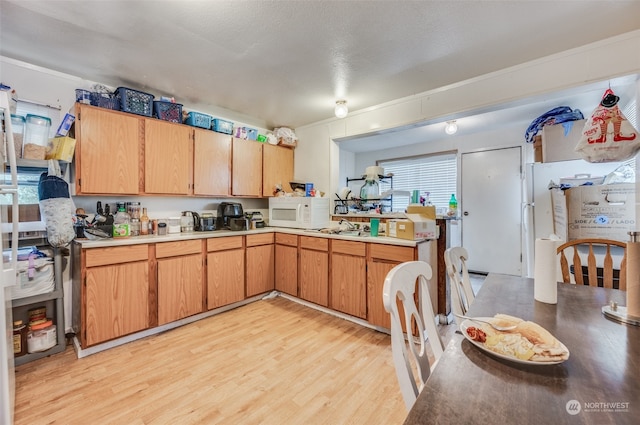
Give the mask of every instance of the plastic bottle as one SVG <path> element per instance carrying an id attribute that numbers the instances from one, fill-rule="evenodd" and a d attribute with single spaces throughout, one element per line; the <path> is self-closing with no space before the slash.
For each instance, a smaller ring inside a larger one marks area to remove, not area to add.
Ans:
<path id="1" fill-rule="evenodd" d="M 129 213 L 127 213 L 124 202 L 117 202 L 117 208 L 118 210 L 114 218 L 113 231 L 113 237 L 126 237 L 130 236 L 130 221 L 131 219 Z"/>
<path id="2" fill-rule="evenodd" d="M 458 203 L 456 199 L 455 194 L 452 194 L 449 202 L 449 206 L 448 215 L 451 216 L 457 216 Z"/>
<path id="3" fill-rule="evenodd" d="M 147 208 L 143 207 L 142 210 L 142 214 L 140 218 L 140 226 L 141 226 L 140 230 L 140 234 L 143 235 L 148 235 L 149 233 L 149 218 L 147 214 Z"/>

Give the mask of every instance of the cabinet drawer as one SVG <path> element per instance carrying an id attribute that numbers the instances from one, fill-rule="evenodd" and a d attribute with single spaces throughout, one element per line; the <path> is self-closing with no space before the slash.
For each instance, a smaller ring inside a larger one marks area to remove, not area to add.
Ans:
<path id="1" fill-rule="evenodd" d="M 246 247 L 273 244 L 274 240 L 274 233 L 264 233 L 266 234 L 246 235 Z"/>
<path id="2" fill-rule="evenodd" d="M 144 260 L 148 260 L 148 244 L 140 244 L 142 245 L 137 245 L 114 247 L 87 249 L 85 259 L 85 267 L 92 267 L 105 265 L 131 262 Z"/>
<path id="3" fill-rule="evenodd" d="M 366 254 L 366 244 L 362 242 L 358 242 L 338 240 L 332 240 L 332 253 L 342 253 L 355 256 L 360 256 L 364 257 Z"/>
<path id="4" fill-rule="evenodd" d="M 328 239 L 322 238 L 311 237 L 301 236 L 300 239 L 300 247 L 303 248 L 315 250 L 328 251 Z"/>
<path id="5" fill-rule="evenodd" d="M 297 235 L 286 234 L 280 233 L 276 233 L 275 236 L 275 242 L 278 244 L 292 246 L 297 246 L 298 239 Z"/>
<path id="6" fill-rule="evenodd" d="M 207 239 L 207 252 L 217 251 L 228 250 L 232 249 L 243 248 L 243 236 L 234 236 L 232 237 L 227 237 L 215 238 Z"/>
<path id="7" fill-rule="evenodd" d="M 200 240 L 189 240 L 187 241 L 182 241 L 159 243 L 156 246 L 156 258 L 164 258 L 168 257 L 184 255 L 202 253 L 202 244 Z"/>
<path id="8" fill-rule="evenodd" d="M 369 245 L 371 258 L 400 262 L 413 261 L 415 249 L 411 247 L 405 247 L 371 243 Z"/>

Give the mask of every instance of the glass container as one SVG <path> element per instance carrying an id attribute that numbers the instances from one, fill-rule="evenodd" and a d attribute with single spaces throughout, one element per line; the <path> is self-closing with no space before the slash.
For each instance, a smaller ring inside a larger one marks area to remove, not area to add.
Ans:
<path id="1" fill-rule="evenodd" d="M 24 141 L 23 145 L 22 158 L 29 159 L 41 160 L 45 159 L 45 154 L 48 143 L 51 124 L 51 120 L 47 117 L 28 114 L 26 117 Z"/>

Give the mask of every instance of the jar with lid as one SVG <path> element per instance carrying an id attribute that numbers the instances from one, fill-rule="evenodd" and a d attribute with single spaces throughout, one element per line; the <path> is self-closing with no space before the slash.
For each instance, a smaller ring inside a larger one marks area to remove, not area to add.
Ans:
<path id="1" fill-rule="evenodd" d="M 41 160 L 45 159 L 45 154 L 48 143 L 51 124 L 51 120 L 47 117 L 28 114 L 26 117 L 24 142 L 23 147 L 22 158 L 29 159 Z"/>
<path id="2" fill-rule="evenodd" d="M 27 328 L 25 324 L 20 320 L 16 320 L 13 324 L 13 339 L 14 357 L 18 357 L 27 354 Z"/>
<path id="3" fill-rule="evenodd" d="M 57 334 L 56 327 L 50 319 L 45 322 L 37 325 L 31 325 L 27 335 L 27 349 L 29 353 L 45 351 L 55 346 L 57 342 Z"/>
<path id="4" fill-rule="evenodd" d="M 21 116 L 12 114 L 11 117 L 11 122 L 14 144 L 16 158 L 22 158 L 23 142 L 24 138 L 25 126 L 25 118 Z"/>
<path id="5" fill-rule="evenodd" d="M 126 211 L 124 202 L 118 202 L 117 207 L 118 211 L 114 217 L 113 228 L 113 237 L 126 237 L 130 236 L 130 223 L 131 219 L 129 213 Z"/>

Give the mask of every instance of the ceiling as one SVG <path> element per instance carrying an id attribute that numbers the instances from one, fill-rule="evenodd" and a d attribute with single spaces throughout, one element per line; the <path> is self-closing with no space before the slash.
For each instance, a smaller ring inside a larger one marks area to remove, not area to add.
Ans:
<path id="1" fill-rule="evenodd" d="M 347 99 L 350 110 L 359 110 L 461 81 L 640 28 L 640 1 L 428 1 L 253 1 L 172 1 L 0 0 L 0 55 L 116 87 L 123 85 L 159 95 L 174 96 L 179 103 L 206 105 L 262 121 L 268 128 L 283 126 L 294 128 L 333 117 L 333 107 L 337 99 Z M 540 113 L 551 108 L 538 104 Z"/>

